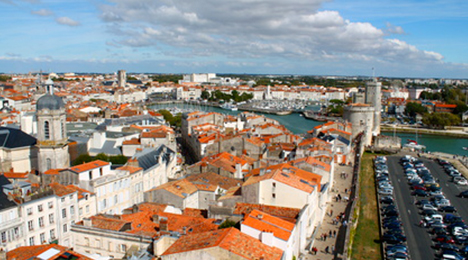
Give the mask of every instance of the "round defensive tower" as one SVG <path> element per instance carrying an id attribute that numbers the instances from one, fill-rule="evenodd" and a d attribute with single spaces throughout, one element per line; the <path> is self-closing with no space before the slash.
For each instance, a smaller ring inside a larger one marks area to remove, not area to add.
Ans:
<path id="1" fill-rule="evenodd" d="M 376 136 L 380 134 L 381 111 L 381 82 L 379 82 L 375 80 L 371 81 L 366 83 L 366 101 L 365 103 L 370 105 L 370 106 L 374 107 L 374 114 L 372 134 Z"/>
<path id="2" fill-rule="evenodd" d="M 375 108 L 368 104 L 356 103 L 348 106 L 344 107 L 344 113 L 343 118 L 352 124 L 352 138 L 354 139 L 358 134 L 362 132 L 364 133 L 363 140 L 364 145 L 370 145 L 372 140 L 372 136 L 374 125 L 374 116 Z"/>

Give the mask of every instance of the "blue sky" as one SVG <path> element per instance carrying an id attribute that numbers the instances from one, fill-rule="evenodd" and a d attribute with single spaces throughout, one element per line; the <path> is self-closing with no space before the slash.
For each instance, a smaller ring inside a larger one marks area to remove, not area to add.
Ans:
<path id="1" fill-rule="evenodd" d="M 374 66 L 377 75 L 399 77 L 468 78 L 468 0 L 382 0 L 378 1 L 360 0 L 216 0 L 108 0 L 0 0 L 0 22 L 3 35 L 0 39 L 0 72 L 8 73 L 15 72 L 23 73 L 42 70 L 50 72 L 113 72 L 119 69 L 135 72 L 170 73 L 189 73 L 196 72 L 333 75 L 370 75 Z"/>

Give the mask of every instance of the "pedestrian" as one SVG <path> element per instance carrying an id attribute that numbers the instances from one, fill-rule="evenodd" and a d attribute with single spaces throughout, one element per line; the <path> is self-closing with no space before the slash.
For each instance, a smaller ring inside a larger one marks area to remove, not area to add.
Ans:
<path id="1" fill-rule="evenodd" d="M 324 236 L 324 240 L 325 242 L 327 238 L 327 234 L 325 232 Z"/>
<path id="2" fill-rule="evenodd" d="M 336 230 L 334 230 L 333 232 L 333 236 L 335 239 L 336 235 Z"/>
<path id="3" fill-rule="evenodd" d="M 328 255 L 329 251 L 329 247 L 328 245 L 325 249 L 325 251 Z"/>
<path id="4" fill-rule="evenodd" d="M 330 210 L 330 216 L 334 215 L 333 214 L 333 210 Z"/>
<path id="5" fill-rule="evenodd" d="M 328 237 L 332 238 L 330 237 L 332 237 L 332 232 L 333 231 L 329 230 Z"/>
<path id="6" fill-rule="evenodd" d="M 312 250 L 313 254 L 316 255 L 318 250 L 316 247 L 313 247 Z"/>
<path id="7" fill-rule="evenodd" d="M 332 245 L 331 250 L 332 254 L 335 254 L 335 247 L 336 246 Z"/>
<path id="8" fill-rule="evenodd" d="M 345 219 L 342 224 L 345 228 L 347 225 L 347 221 Z"/>

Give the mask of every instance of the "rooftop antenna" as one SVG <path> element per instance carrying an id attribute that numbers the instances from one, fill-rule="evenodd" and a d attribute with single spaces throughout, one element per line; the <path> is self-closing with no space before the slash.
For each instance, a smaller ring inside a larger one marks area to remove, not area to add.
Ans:
<path id="1" fill-rule="evenodd" d="M 375 71 L 373 66 L 372 69 L 372 78 L 375 83 L 376 80 L 375 75 Z"/>

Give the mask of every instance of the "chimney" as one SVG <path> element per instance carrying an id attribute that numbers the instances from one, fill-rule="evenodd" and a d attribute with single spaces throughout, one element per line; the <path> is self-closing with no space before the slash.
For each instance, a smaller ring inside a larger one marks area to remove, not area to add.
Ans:
<path id="1" fill-rule="evenodd" d="M 134 204 L 132 207 L 132 213 L 136 213 L 139 212 L 139 208 L 137 204 Z"/>
<path id="2" fill-rule="evenodd" d="M 7 259 L 6 255 L 6 251 L 2 248 L 1 250 L 0 248 L 0 260 L 6 260 Z"/>
<path id="3" fill-rule="evenodd" d="M 258 214 L 257 217 L 258 219 L 262 219 L 263 217 L 263 215 L 262 214 Z"/>
<path id="4" fill-rule="evenodd" d="M 158 224 L 160 224 L 160 220 L 159 215 L 153 215 L 152 217 L 153 223 Z"/>
<path id="5" fill-rule="evenodd" d="M 265 168 L 261 168 L 260 170 L 260 174 L 258 175 L 263 176 L 265 173 Z"/>
<path id="6" fill-rule="evenodd" d="M 83 221 L 83 225 L 86 227 L 92 227 L 92 219 L 90 218 L 84 218 Z"/>
<path id="7" fill-rule="evenodd" d="M 135 167 L 139 167 L 139 164 L 137 159 L 136 158 L 132 158 L 128 160 L 127 164 L 130 166 Z"/>
<path id="8" fill-rule="evenodd" d="M 168 221 L 166 217 L 160 217 L 160 218 L 159 224 L 160 232 L 168 232 Z"/>

